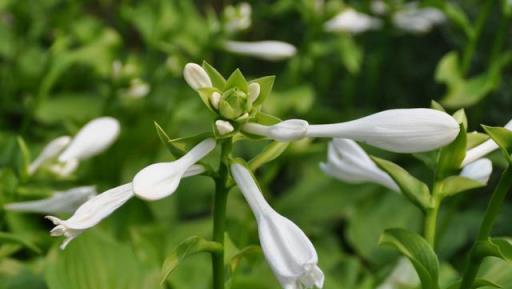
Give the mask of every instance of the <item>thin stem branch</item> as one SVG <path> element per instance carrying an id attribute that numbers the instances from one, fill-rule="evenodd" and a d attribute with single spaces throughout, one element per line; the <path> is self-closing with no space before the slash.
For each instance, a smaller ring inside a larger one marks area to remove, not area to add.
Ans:
<path id="1" fill-rule="evenodd" d="M 437 219 L 439 211 L 439 205 L 435 207 L 435 208 L 427 210 L 425 217 L 424 234 L 425 238 L 430 245 L 434 248 L 435 248 L 436 235 Z"/>

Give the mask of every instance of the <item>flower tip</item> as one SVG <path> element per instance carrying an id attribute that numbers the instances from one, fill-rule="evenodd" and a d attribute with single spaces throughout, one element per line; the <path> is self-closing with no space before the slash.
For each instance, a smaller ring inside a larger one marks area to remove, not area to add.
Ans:
<path id="1" fill-rule="evenodd" d="M 308 125 L 309 125 L 307 121 L 299 119 L 291 119 L 279 123 L 275 125 L 270 127 L 268 132 L 268 136 L 279 141 L 290 141 L 302 139 L 306 136 Z"/>
<path id="2" fill-rule="evenodd" d="M 234 131 L 234 128 L 232 124 L 228 121 L 221 120 L 217 120 L 215 123 L 215 125 L 217 130 L 221 136 L 224 135 L 228 134 Z"/>
<path id="3" fill-rule="evenodd" d="M 184 68 L 183 75 L 185 79 L 189 86 L 195 90 L 202 88 L 211 87 L 213 86 L 210 78 L 204 68 L 199 65 L 195 63 L 187 63 Z"/>
<path id="4" fill-rule="evenodd" d="M 261 90 L 259 83 L 255 82 L 251 83 L 250 83 L 248 87 L 248 96 L 251 103 L 254 103 L 258 97 L 260 93 L 260 88 Z"/>

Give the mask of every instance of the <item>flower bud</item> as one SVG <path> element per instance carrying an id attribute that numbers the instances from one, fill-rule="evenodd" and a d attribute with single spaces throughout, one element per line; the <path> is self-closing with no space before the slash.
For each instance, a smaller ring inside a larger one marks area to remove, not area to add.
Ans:
<path id="1" fill-rule="evenodd" d="M 234 127 L 232 125 L 229 121 L 219 120 L 218 119 L 215 123 L 217 131 L 221 136 L 224 135 L 228 134 L 234 131 Z"/>
<path id="2" fill-rule="evenodd" d="M 254 103 L 258 97 L 260 93 L 260 87 L 259 83 L 253 82 L 248 85 L 248 93 L 249 101 L 252 103 Z"/>
<path id="3" fill-rule="evenodd" d="M 219 109 L 219 105 L 221 98 L 220 92 L 219 94 L 218 92 L 213 92 L 210 97 L 210 102 L 213 108 L 218 109 Z"/>
<path id="4" fill-rule="evenodd" d="M 189 86 L 195 90 L 202 88 L 212 87 L 212 83 L 207 73 L 200 65 L 193 63 L 189 63 L 185 66 L 183 74 L 185 79 Z"/>
<path id="5" fill-rule="evenodd" d="M 240 116 L 249 111 L 251 107 L 251 103 L 249 101 L 246 93 L 241 90 L 237 88 L 233 88 L 224 92 L 221 99 L 219 103 L 219 112 L 224 118 L 229 119 L 235 119 Z"/>
<path id="6" fill-rule="evenodd" d="M 224 49 L 229 52 L 237 54 L 251 56 L 271 61 L 277 61 L 286 59 L 291 57 L 295 55 L 297 50 L 294 46 L 288 43 L 277 41 L 267 41 L 251 42 L 229 41 L 224 42 Z"/>
<path id="7" fill-rule="evenodd" d="M 483 184 L 487 184 L 493 169 L 492 166 L 492 162 L 486 158 L 482 158 L 467 165 L 463 167 L 462 171 L 459 175 L 482 183 Z"/>

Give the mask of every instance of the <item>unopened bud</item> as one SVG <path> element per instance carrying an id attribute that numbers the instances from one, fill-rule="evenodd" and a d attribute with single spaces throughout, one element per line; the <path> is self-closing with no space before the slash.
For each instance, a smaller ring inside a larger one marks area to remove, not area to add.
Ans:
<path id="1" fill-rule="evenodd" d="M 189 63 L 185 66 L 183 74 L 185 79 L 189 86 L 196 90 L 201 88 L 212 87 L 212 83 L 207 73 L 200 65 L 193 63 Z"/>
<path id="2" fill-rule="evenodd" d="M 260 87 L 259 83 L 254 82 L 254 83 L 249 84 L 248 89 L 248 93 L 249 101 L 252 103 L 254 103 L 258 97 L 260 93 Z"/>
<path id="3" fill-rule="evenodd" d="M 219 107 L 219 104 L 221 97 L 220 93 L 216 92 L 213 92 L 210 97 L 210 102 L 212 106 L 216 109 L 220 108 Z"/>
<path id="4" fill-rule="evenodd" d="M 234 128 L 230 122 L 222 120 L 217 120 L 215 123 L 217 130 L 218 131 L 220 135 L 225 135 L 230 133 L 234 131 Z"/>

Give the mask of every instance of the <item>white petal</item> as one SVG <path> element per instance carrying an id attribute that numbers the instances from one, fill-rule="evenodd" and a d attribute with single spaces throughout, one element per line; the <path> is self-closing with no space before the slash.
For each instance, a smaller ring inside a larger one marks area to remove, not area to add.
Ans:
<path id="1" fill-rule="evenodd" d="M 308 122 L 304 120 L 298 119 L 292 119 L 290 120 L 286 120 L 272 126 L 265 126 L 260 124 L 254 123 L 248 123 L 243 126 L 243 131 L 253 134 L 258 135 L 265 136 L 275 140 L 285 142 L 297 140 L 304 138 L 306 135 L 308 127 Z"/>
<path id="2" fill-rule="evenodd" d="M 403 257 L 399 259 L 397 264 L 391 273 L 376 289 L 390 289 L 406 287 L 409 288 L 409 287 L 414 288 L 420 284 L 420 280 L 413 266 L 407 258 Z"/>
<path id="3" fill-rule="evenodd" d="M 37 158 L 29 165 L 28 169 L 28 173 L 31 175 L 44 163 L 49 160 L 56 158 L 69 144 L 71 141 L 71 137 L 67 136 L 62 136 L 55 139 L 48 143 Z"/>
<path id="4" fill-rule="evenodd" d="M 94 156 L 106 150 L 117 138 L 120 132 L 120 125 L 118 121 L 111 117 L 100 117 L 88 122 L 77 134 L 66 149 L 59 157 L 59 162 L 66 162 L 70 160 L 83 160 Z"/>
<path id="5" fill-rule="evenodd" d="M 226 41 L 224 44 L 224 49 L 229 52 L 237 54 L 251 56 L 263 59 L 272 61 L 276 61 L 286 59 L 291 57 L 296 54 L 296 48 L 292 45 L 286 42 L 274 41 L 245 42 L 237 41 Z"/>
<path id="6" fill-rule="evenodd" d="M 258 97 L 260 93 L 260 87 L 259 83 L 255 82 L 248 84 L 248 96 L 251 103 L 253 103 Z"/>
<path id="7" fill-rule="evenodd" d="M 474 147 L 467 151 L 464 159 L 461 166 L 463 167 L 474 161 L 479 159 L 486 155 L 495 150 L 499 147 L 492 139 L 489 139 L 481 144 L 475 147 Z M 512 120 L 510 120 L 504 127 L 510 130 L 512 130 Z"/>
<path id="8" fill-rule="evenodd" d="M 79 161 L 75 159 L 71 159 L 65 162 L 60 162 L 53 164 L 49 166 L 49 170 L 55 174 L 61 177 L 67 177 L 77 169 L 79 165 Z"/>
<path id="9" fill-rule="evenodd" d="M 186 171 L 183 177 L 188 177 L 195 176 L 201 174 L 206 171 L 205 167 L 202 165 L 195 164 L 195 165 L 190 166 Z"/>
<path id="10" fill-rule="evenodd" d="M 221 120 L 217 120 L 215 123 L 216 128 L 220 135 L 225 135 L 234 131 L 234 128 L 232 124 L 228 121 Z"/>
<path id="11" fill-rule="evenodd" d="M 431 109 L 396 109 L 383 111 L 363 118 L 348 122 L 335 124 L 319 125 L 309 125 L 306 136 L 313 137 L 327 137 L 346 138 L 367 143 L 373 146 L 395 152 L 404 153 L 410 153 L 428 151 L 436 149 L 450 143 L 455 139 L 459 132 L 459 126 L 455 119 L 446 113 Z"/>
<path id="12" fill-rule="evenodd" d="M 221 96 L 219 92 L 214 92 L 211 94 L 210 101 L 210 102 L 213 108 L 217 109 L 219 108 L 219 104 L 221 99 Z"/>
<path id="13" fill-rule="evenodd" d="M 353 9 L 349 8 L 344 10 L 328 21 L 324 25 L 324 30 L 328 32 L 346 32 L 355 34 L 364 32 L 366 31 L 380 28 L 382 25 L 381 21 L 378 19 L 370 16 L 363 13 L 358 12 Z"/>
<path id="14" fill-rule="evenodd" d="M 211 138 L 208 138 L 197 145 L 181 158 L 172 162 L 165 162 L 153 164 L 148 166 L 137 173 L 133 180 L 133 189 L 135 194 L 139 197 L 146 200 L 157 200 L 166 197 L 175 192 L 180 182 L 181 178 L 183 178 L 189 168 L 204 157 L 215 148 L 215 140 Z"/>
<path id="15" fill-rule="evenodd" d="M 446 18 L 442 11 L 438 9 L 430 7 L 422 8 L 418 7 L 417 3 L 410 3 L 396 13 L 393 17 L 393 24 L 398 28 L 407 32 L 415 33 L 419 34 L 421 33 L 425 33 L 431 30 L 435 25 L 443 23 L 446 19 Z"/>
<path id="16" fill-rule="evenodd" d="M 192 89 L 196 90 L 202 88 L 207 88 L 213 86 L 211 81 L 206 71 L 200 65 L 193 63 L 188 63 L 185 67 L 183 73 L 185 80 Z"/>
<path id="17" fill-rule="evenodd" d="M 492 163 L 488 158 L 484 158 L 473 162 L 463 167 L 462 171 L 461 171 L 460 175 L 480 182 L 486 185 L 488 181 L 492 172 Z"/>
<path id="18" fill-rule="evenodd" d="M 59 236 L 64 235 L 66 239 L 61 247 L 62 249 L 73 239 L 86 230 L 96 225 L 118 208 L 128 201 L 133 196 L 132 185 L 133 184 L 129 183 L 111 189 L 90 199 L 85 203 L 67 220 L 61 220 L 52 216 L 48 216 L 46 217 L 56 225 L 50 232 L 52 236 Z"/>
<path id="19" fill-rule="evenodd" d="M 6 204 L 5 209 L 10 211 L 36 213 L 51 214 L 69 213 L 74 212 L 76 209 L 90 198 L 96 195 L 96 190 L 94 186 L 83 186 L 60 192 L 56 192 L 49 198 L 38 200 Z"/>
<path id="20" fill-rule="evenodd" d="M 261 191 L 255 181 L 251 173 L 242 165 L 234 162 L 231 166 L 231 174 L 238 187 L 244 196 L 256 217 L 256 218 L 260 218 L 269 211 L 274 211 L 268 204 L 261 193 Z"/>

